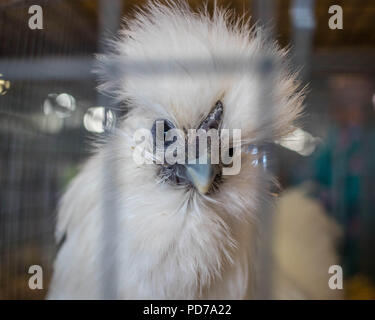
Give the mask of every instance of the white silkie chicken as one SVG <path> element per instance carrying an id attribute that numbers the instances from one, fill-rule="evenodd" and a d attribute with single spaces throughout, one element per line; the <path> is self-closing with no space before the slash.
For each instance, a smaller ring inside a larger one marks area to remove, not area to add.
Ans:
<path id="1" fill-rule="evenodd" d="M 241 171 L 235 175 L 222 175 L 223 164 L 183 165 L 177 164 L 166 167 L 158 163 L 140 164 L 134 161 L 133 153 L 138 148 L 133 139 L 135 132 L 141 128 L 151 129 L 157 119 L 162 119 L 167 128 L 190 129 L 241 129 L 241 150 L 248 150 L 249 145 L 258 145 L 280 139 L 289 133 L 302 108 L 303 93 L 285 61 L 286 52 L 265 37 L 262 30 L 250 28 L 248 22 L 241 20 L 237 21 L 228 12 L 216 9 L 211 16 L 205 11 L 194 14 L 184 2 L 165 6 L 158 3 L 151 3 L 126 25 L 113 45 L 113 52 L 101 58 L 102 88 L 118 101 L 126 101 L 130 110 L 108 139 L 84 166 L 63 197 L 59 209 L 56 234 L 58 240 L 65 239 L 56 259 L 49 295 L 49 299 L 111 298 L 126 299 L 242 299 L 253 297 L 256 292 L 254 268 L 256 264 L 255 251 L 258 218 L 262 215 L 262 204 L 272 201 L 268 188 L 272 179 L 260 166 L 253 165 L 256 154 L 249 152 L 241 152 Z M 273 74 L 270 86 L 261 80 L 267 78 L 267 63 L 260 67 L 262 57 L 272 57 Z M 142 144 L 144 157 L 153 153 L 152 140 Z M 258 71 L 263 68 L 266 72 L 263 78 Z M 267 99 L 275 103 L 264 103 Z"/>

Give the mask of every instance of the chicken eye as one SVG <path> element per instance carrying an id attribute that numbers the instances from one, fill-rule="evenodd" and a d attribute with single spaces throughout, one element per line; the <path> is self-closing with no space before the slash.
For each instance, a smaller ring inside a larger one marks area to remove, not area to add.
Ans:
<path id="1" fill-rule="evenodd" d="M 170 130 L 175 128 L 175 127 L 172 122 L 166 119 L 159 119 L 155 120 L 151 129 L 151 131 L 153 138 L 154 149 L 156 149 L 157 142 L 157 138 L 163 140 L 160 142 L 164 143 L 165 148 L 169 146 L 174 141 L 165 141 L 167 132 Z"/>

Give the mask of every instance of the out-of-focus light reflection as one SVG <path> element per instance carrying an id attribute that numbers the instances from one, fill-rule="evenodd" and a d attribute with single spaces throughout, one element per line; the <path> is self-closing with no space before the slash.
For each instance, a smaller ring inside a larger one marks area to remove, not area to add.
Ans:
<path id="1" fill-rule="evenodd" d="M 97 107 L 92 107 L 87 110 L 84 116 L 83 121 L 84 126 L 88 131 L 96 133 L 103 133 L 108 127 L 108 129 L 113 127 L 115 123 L 115 116 L 113 112 L 109 110 L 104 107 L 99 106 Z"/>
<path id="2" fill-rule="evenodd" d="M 70 117 L 72 113 L 76 110 L 76 102 L 74 97 L 66 93 L 59 94 L 53 93 L 49 94 L 43 104 L 43 110 L 46 115 L 48 115 L 54 113 L 60 118 L 65 118 Z"/>
<path id="3" fill-rule="evenodd" d="M 266 149 L 263 147 L 258 147 L 254 145 L 250 145 L 245 151 L 246 153 L 250 153 L 255 156 L 251 163 L 252 165 L 256 167 L 260 165 L 266 170 L 267 168 L 267 156 Z"/>
<path id="4" fill-rule="evenodd" d="M 48 133 L 54 134 L 59 132 L 63 129 L 66 118 L 72 119 L 71 116 L 76 109 L 76 101 L 74 97 L 66 93 L 56 94 L 58 93 L 50 93 L 46 98 L 43 103 L 43 108 L 44 116 L 40 116 L 39 114 L 34 116 L 34 120 L 38 125 L 41 131 Z"/>
<path id="5" fill-rule="evenodd" d="M 299 128 L 297 128 L 291 133 L 285 137 L 275 142 L 288 149 L 296 152 L 304 156 L 308 156 L 312 154 L 320 141 L 320 139 L 312 136 L 311 134 Z"/>
<path id="6" fill-rule="evenodd" d="M 8 91 L 10 89 L 10 85 L 11 85 L 10 81 L 2 79 L 1 78 L 4 75 L 0 74 L 0 91 L 0 95 L 5 95 Z"/>
<path id="7" fill-rule="evenodd" d="M 251 154 L 253 155 L 257 155 L 258 153 L 258 149 L 259 148 L 255 147 L 251 150 Z M 257 166 L 258 164 L 258 159 L 254 159 L 252 162 L 253 167 L 254 166 Z"/>
<path id="8" fill-rule="evenodd" d="M 375 94 L 373 94 L 372 99 L 373 109 L 375 112 Z"/>

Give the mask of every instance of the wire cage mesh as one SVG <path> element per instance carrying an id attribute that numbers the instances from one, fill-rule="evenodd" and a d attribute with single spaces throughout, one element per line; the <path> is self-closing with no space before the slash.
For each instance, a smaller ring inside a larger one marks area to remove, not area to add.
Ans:
<path id="1" fill-rule="evenodd" d="M 105 134 L 107 124 L 122 116 L 108 98 L 97 93 L 95 75 L 91 72 L 94 61 L 93 53 L 104 51 L 103 39 L 113 36 L 118 28 L 123 14 L 132 15 L 132 7 L 143 1 L 100 1 L 78 0 L 15 1 L 7 0 L 0 5 L 0 138 L 0 299 L 37 299 L 45 297 L 52 271 L 52 264 L 58 248 L 54 239 L 57 204 L 65 188 L 79 170 L 79 165 L 89 157 L 92 132 Z M 375 9 L 369 0 L 366 4 L 368 15 L 357 31 L 358 37 L 349 34 L 345 39 L 326 30 L 326 8 L 328 4 L 321 1 L 232 1 L 232 6 L 240 12 L 247 10 L 263 24 L 276 24 L 273 34 L 283 45 L 293 41 L 293 52 L 296 64 L 307 63 L 302 75 L 305 81 L 311 80 L 311 93 L 306 99 L 312 125 L 307 122 L 307 128 L 319 136 L 327 132 L 331 123 L 324 107 L 328 107 L 328 97 L 330 93 L 328 78 L 333 75 L 344 75 L 350 71 L 365 77 L 356 90 L 364 94 L 366 102 L 374 91 L 372 78 L 375 73 L 372 63 L 374 43 L 374 35 L 369 32 L 371 17 Z M 278 148 L 272 151 L 277 153 L 279 160 L 271 163 L 271 169 L 279 175 L 282 186 L 289 186 L 311 177 L 311 166 L 299 165 L 301 159 Z M 265 219 L 263 227 L 266 231 L 262 249 L 263 268 L 261 298 L 271 298 L 272 278 L 269 274 L 272 263 L 272 219 Z M 30 16 L 27 9 L 35 2 L 42 6 L 44 14 L 44 31 L 30 30 L 27 23 Z M 31 265 L 41 265 L 45 274 L 43 290 L 30 290 L 27 284 L 30 276 L 28 270 Z M 358 205 L 371 222 L 374 210 L 370 203 L 375 189 L 369 180 L 365 179 L 365 191 Z M 366 258 L 361 263 L 360 272 L 374 276 L 374 259 Z M 365 168 L 370 168 L 374 156 L 371 135 L 367 135 L 364 144 L 369 151 Z M 108 280 L 103 287 L 103 298 L 116 298 L 113 293 L 116 279 Z M 314 22 L 309 25 L 298 25 L 298 21 L 293 23 L 293 12 L 303 13 Z M 373 238 L 370 232 L 364 232 L 362 252 L 369 252 L 369 244 Z M 359 53 L 353 50 L 336 55 L 335 50 L 344 46 L 366 48 Z M 346 209 L 351 205 L 342 200 L 338 205 L 345 206 L 345 211 L 337 208 L 332 212 L 355 212 L 358 208 Z M 117 222 L 106 220 L 108 225 L 103 226 L 103 233 L 112 231 Z M 112 168 L 104 167 L 103 182 L 110 178 Z M 372 113 L 366 126 L 372 130 L 374 126 Z M 315 52 L 313 46 L 327 48 L 326 52 Z M 338 185 L 327 187 L 334 193 L 342 187 Z M 263 81 L 265 93 L 272 84 Z M 362 287 L 371 287 L 368 280 L 363 280 Z M 362 99 L 362 94 L 351 98 L 356 102 Z M 330 35 L 334 45 L 330 48 L 327 42 Z M 368 177 L 374 177 L 374 170 L 368 170 Z M 200 5 L 201 1 L 189 1 L 194 6 Z M 334 163 L 331 175 L 335 175 L 337 168 Z M 228 1 L 218 1 L 223 5 L 228 5 Z M 106 204 L 110 207 L 114 204 L 109 200 Z M 353 2 L 348 6 L 355 11 Z M 109 272 L 112 276 L 117 273 L 113 270 Z M 203 62 L 196 70 L 202 70 Z"/>

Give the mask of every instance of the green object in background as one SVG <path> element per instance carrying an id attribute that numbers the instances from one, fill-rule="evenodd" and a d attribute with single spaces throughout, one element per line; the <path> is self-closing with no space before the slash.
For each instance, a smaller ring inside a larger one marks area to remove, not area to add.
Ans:
<path id="1" fill-rule="evenodd" d="M 374 219 L 375 211 L 374 205 L 375 193 L 374 183 L 375 175 L 375 133 L 373 129 L 356 126 L 343 128 L 333 127 L 330 131 L 325 143 L 318 151 L 313 160 L 314 179 L 320 186 L 319 194 L 321 199 L 332 216 L 344 227 L 344 237 L 341 249 L 343 267 L 345 276 L 352 276 L 358 272 L 363 262 L 372 258 L 360 253 L 364 251 L 363 246 L 370 246 L 365 241 L 362 246 L 360 241 L 367 231 L 375 227 Z M 375 269 L 370 272 L 375 276 Z M 370 223 L 372 227 L 368 228 Z"/>

